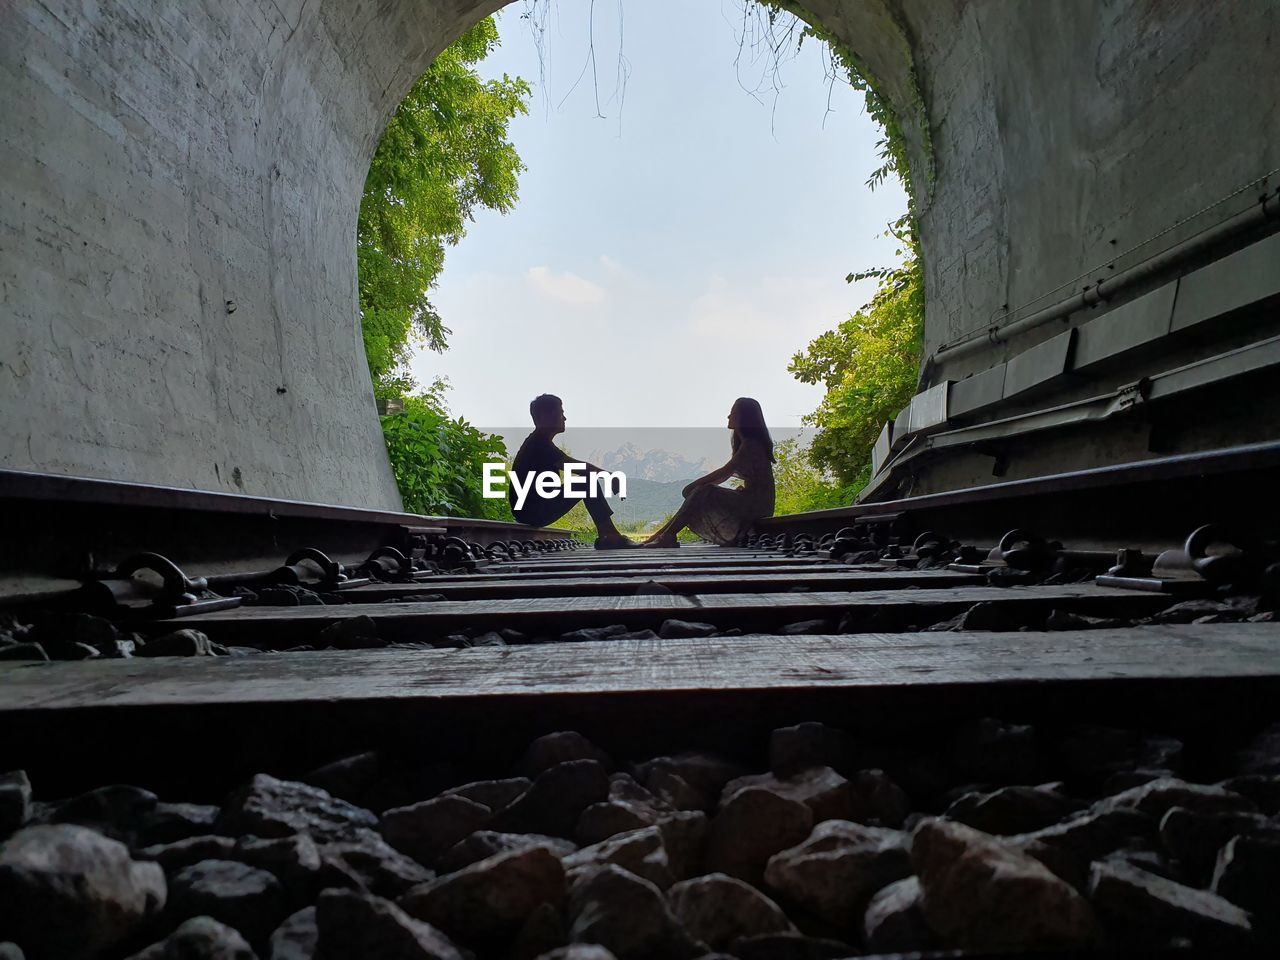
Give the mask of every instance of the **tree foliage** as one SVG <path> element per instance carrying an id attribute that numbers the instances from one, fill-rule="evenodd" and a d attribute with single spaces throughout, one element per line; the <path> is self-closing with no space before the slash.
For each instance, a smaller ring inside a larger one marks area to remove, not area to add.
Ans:
<path id="1" fill-rule="evenodd" d="M 923 306 L 923 281 L 919 258 L 911 254 L 899 268 L 888 272 L 870 303 L 833 330 L 816 337 L 805 350 L 794 355 L 788 369 L 801 382 L 824 385 L 826 392 L 817 410 L 805 418 L 805 422 L 820 429 L 808 452 L 815 465 L 832 473 L 840 484 L 852 484 L 864 475 L 872 447 L 885 421 L 892 420 L 914 394 L 920 361 Z"/>
<path id="2" fill-rule="evenodd" d="M 851 485 L 834 482 L 829 474 L 815 466 L 810 457 L 809 448 L 802 445 L 799 437 L 792 437 L 775 443 L 776 462 L 774 466 L 775 490 L 775 515 L 780 516 L 844 506 L 851 502 L 868 478 L 860 475 Z"/>
<path id="3" fill-rule="evenodd" d="M 505 445 L 499 436 L 483 433 L 463 419 L 451 417 L 443 398 L 446 382 L 438 379 L 431 387 L 417 395 L 403 398 L 403 411 L 381 417 L 382 427 L 396 481 L 406 510 L 423 514 L 479 517 L 512 522 L 507 499 L 487 499 L 482 496 L 483 463 L 506 461 Z"/>
<path id="4" fill-rule="evenodd" d="M 446 247 L 458 243 L 477 207 L 509 212 L 517 199 L 518 176 L 525 168 L 507 134 L 510 120 L 527 112 L 530 85 L 516 77 L 484 82 L 473 68 L 499 45 L 497 26 L 492 17 L 481 21 L 440 55 L 397 108 L 382 137 L 367 175 L 357 228 L 357 252 L 362 333 L 371 376 L 380 397 L 403 395 L 414 386 L 403 370 L 415 342 L 443 351 L 449 331 L 428 297 L 443 267 Z"/>

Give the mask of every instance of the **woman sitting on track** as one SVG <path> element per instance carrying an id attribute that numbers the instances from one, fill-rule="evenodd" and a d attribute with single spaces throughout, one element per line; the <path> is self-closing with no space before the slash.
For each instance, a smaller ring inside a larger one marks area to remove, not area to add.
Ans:
<path id="1" fill-rule="evenodd" d="M 647 547 L 678 547 L 677 534 L 686 526 L 705 539 L 721 545 L 732 545 L 759 519 L 772 516 L 775 504 L 775 488 L 772 464 L 775 460 L 772 441 L 759 402 L 750 398 L 738 398 L 728 414 L 728 426 L 732 431 L 730 460 L 722 467 L 690 483 L 683 491 L 684 503 L 670 520 L 642 544 Z M 717 485 L 732 476 L 740 477 L 744 483 L 734 490 Z"/>

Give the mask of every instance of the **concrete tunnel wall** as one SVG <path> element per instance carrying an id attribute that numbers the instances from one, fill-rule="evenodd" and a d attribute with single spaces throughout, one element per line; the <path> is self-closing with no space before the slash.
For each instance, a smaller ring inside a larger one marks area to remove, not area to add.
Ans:
<path id="1" fill-rule="evenodd" d="M 475 20 L 503 6 L 502 0 L 130 0 L 38 0 L 0 9 L 0 410 L 0 466 L 384 508 L 400 506 L 377 426 L 358 330 L 354 226 L 367 165 L 390 112 L 434 56 Z M 808 16 L 849 46 L 874 75 L 900 115 L 909 144 L 927 268 L 926 350 L 988 323 L 1001 309 L 1039 296 L 1276 166 L 1280 100 L 1275 67 L 1280 4 L 1137 0 L 1012 3 L 996 0 L 808 0 Z M 1001 358 L 977 353 L 965 362 L 976 370 Z M 850 170 L 850 189 L 859 189 L 867 171 Z"/>

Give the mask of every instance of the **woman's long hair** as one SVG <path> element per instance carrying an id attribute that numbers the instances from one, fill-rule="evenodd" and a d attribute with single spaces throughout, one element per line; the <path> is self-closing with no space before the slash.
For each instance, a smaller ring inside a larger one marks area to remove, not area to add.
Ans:
<path id="1" fill-rule="evenodd" d="M 776 462 L 774 454 L 774 445 L 758 401 L 752 398 L 741 397 L 736 400 L 733 406 L 738 410 L 740 425 L 732 431 L 731 444 L 731 452 L 736 453 L 743 439 L 757 440 L 763 443 L 768 451 L 771 461 Z"/>

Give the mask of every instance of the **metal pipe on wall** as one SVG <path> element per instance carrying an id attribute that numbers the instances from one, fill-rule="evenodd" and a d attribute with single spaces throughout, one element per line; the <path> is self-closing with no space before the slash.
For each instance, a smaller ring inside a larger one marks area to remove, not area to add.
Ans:
<path id="1" fill-rule="evenodd" d="M 1249 208 L 1121 272 L 1052 305 L 1002 327 L 992 327 L 969 335 L 954 343 L 941 345 L 925 363 L 926 368 L 944 360 L 950 361 L 969 355 L 985 346 L 1002 344 L 1021 333 L 1105 301 L 1126 289 L 1150 277 L 1175 270 L 1207 249 L 1248 230 L 1263 224 L 1280 214 L 1280 188 Z"/>

